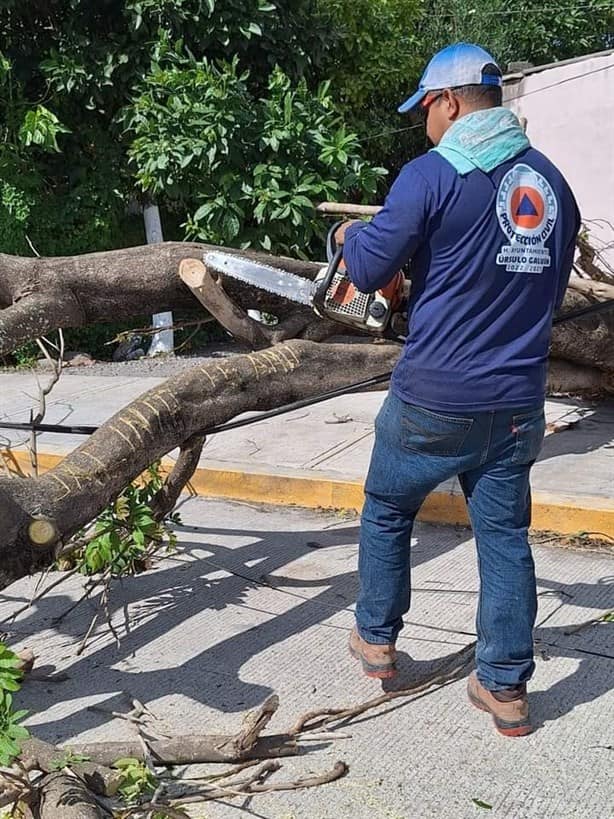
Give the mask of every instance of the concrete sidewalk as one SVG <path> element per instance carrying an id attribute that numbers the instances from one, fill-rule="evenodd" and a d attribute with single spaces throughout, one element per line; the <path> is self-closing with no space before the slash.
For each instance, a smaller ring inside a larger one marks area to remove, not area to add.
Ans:
<path id="1" fill-rule="evenodd" d="M 381 392 L 349 395 L 286 415 L 208 438 L 193 486 L 199 494 L 252 501 L 319 507 L 361 509 L 362 486 L 373 442 L 373 421 L 385 394 Z M 581 531 L 599 532 L 614 538 L 614 402 L 595 403 L 566 400 L 547 401 L 547 421 L 579 421 L 573 428 L 548 436 L 533 475 L 535 528 L 570 533 Z M 147 377 L 71 375 L 60 380 L 51 396 L 45 422 L 99 425 L 133 399 L 163 379 Z M 0 373 L 0 420 L 27 421 L 37 394 L 36 377 L 31 373 Z M 457 481 L 449 481 L 428 499 L 422 514 L 424 520 L 454 524 L 466 522 L 465 505 Z M 41 458 L 43 465 L 50 466 L 85 439 L 80 436 L 40 434 L 39 451 L 50 456 Z M 3 440 L 22 452 L 27 433 L 1 431 Z"/>
<path id="2" fill-rule="evenodd" d="M 357 521 L 315 511 L 192 499 L 182 504 L 179 550 L 149 572 L 115 584 L 111 598 L 112 620 L 122 640 L 118 649 L 102 617 L 83 655 L 75 654 L 96 609 L 97 599 L 87 601 L 57 625 L 51 621 L 81 595 L 84 580 L 72 577 L 3 629 L 12 633 L 12 645 L 34 647 L 40 669 L 64 671 L 66 680 L 47 683 L 30 679 L 19 694 L 19 706 L 31 709 L 28 725 L 38 736 L 53 741 L 131 737 L 127 723 L 89 706 L 115 711 L 128 711 L 127 693 L 147 704 L 160 719 L 154 729 L 165 734 L 237 731 L 244 712 L 257 706 L 274 691 L 282 704 L 269 729 L 281 733 L 308 709 L 353 704 L 381 694 L 381 683 L 364 678 L 345 651 L 356 593 Z M 538 546 L 535 551 L 539 590 L 537 671 L 530 690 L 531 707 L 538 729 L 531 737 L 513 740 L 498 736 L 487 717 L 466 704 L 463 679 L 411 700 L 397 700 L 339 729 L 342 739 L 304 743 L 304 755 L 285 760 L 272 782 L 329 770 L 338 758 L 350 764 L 350 775 L 336 783 L 306 791 L 255 796 L 246 806 L 240 801 L 208 803 L 198 815 L 214 819 L 231 819 L 241 813 L 267 819 L 474 819 L 483 815 L 503 819 L 604 819 L 612 813 L 611 747 L 614 712 L 612 638 L 614 623 L 601 623 L 568 636 L 567 629 L 614 608 L 614 555 Z M 429 674 L 435 661 L 448 657 L 473 640 L 477 582 L 473 542 L 466 530 L 417 524 L 413 545 L 413 606 L 399 644 L 402 654 L 400 688 Z M 30 596 L 38 579 L 30 577 L 4 590 L 0 598 L 0 616 L 4 622 Z M 489 812 L 475 804 L 475 799 L 493 807 Z"/>

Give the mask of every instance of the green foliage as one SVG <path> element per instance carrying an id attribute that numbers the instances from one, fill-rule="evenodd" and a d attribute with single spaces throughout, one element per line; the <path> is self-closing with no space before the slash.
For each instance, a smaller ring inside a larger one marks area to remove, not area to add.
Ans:
<path id="1" fill-rule="evenodd" d="M 41 357 L 42 353 L 35 342 L 28 342 L 17 349 L 11 354 L 12 362 L 19 369 L 29 369 L 35 366 L 39 357 Z"/>
<path id="2" fill-rule="evenodd" d="M 147 767 L 144 763 L 135 758 L 127 758 L 118 759 L 112 767 L 121 771 L 121 783 L 118 791 L 124 801 L 129 805 L 135 805 L 144 797 L 151 795 L 155 792 L 157 786 L 157 782 L 156 778 Z"/>
<path id="3" fill-rule="evenodd" d="M 0 642 L 0 765 L 9 766 L 20 751 L 20 740 L 26 739 L 29 735 L 29 731 L 20 724 L 27 714 L 25 710 L 13 711 L 13 693 L 19 690 L 22 676 L 21 661 L 17 655 L 8 648 L 5 644 Z"/>
<path id="4" fill-rule="evenodd" d="M 153 517 L 152 502 L 164 483 L 159 461 L 150 466 L 141 482 L 130 484 L 109 507 L 102 512 L 95 523 L 93 539 L 75 553 L 74 559 L 82 574 L 89 575 L 109 570 L 113 577 L 136 573 L 145 567 L 148 550 L 151 546 L 165 546 L 171 549 L 176 546 L 176 537 L 170 527 L 170 523 L 180 523 L 177 513 L 169 515 L 166 520 L 158 521 Z"/>
<path id="5" fill-rule="evenodd" d="M 58 134 L 69 133 L 69 129 L 62 125 L 55 115 L 41 104 L 35 108 L 27 111 L 22 125 L 19 131 L 19 140 L 26 147 L 33 145 L 48 151 L 60 152 L 57 141 Z"/>
<path id="6" fill-rule="evenodd" d="M 314 14 L 315 0 L 299 0 L 291 4 L 257 0 L 137 0 L 85 4 L 74 0 L 61 0 L 46 7 L 0 0 L 4 25 L 0 75 L 0 252 L 31 253 L 28 238 L 42 255 L 71 254 L 141 243 L 143 233 L 131 230 L 127 211 L 137 200 L 135 172 L 140 168 L 128 165 L 133 134 L 124 130 L 126 122 L 142 115 L 132 103 L 156 87 L 146 88 L 142 80 L 163 66 L 156 78 L 161 90 L 166 80 L 187 82 L 188 89 L 168 90 L 169 114 L 178 103 L 177 115 L 188 116 L 191 102 L 198 101 L 200 76 L 207 74 L 211 80 L 214 65 L 234 65 L 237 76 L 245 75 L 246 101 L 257 100 L 276 64 L 295 82 L 304 72 L 312 73 L 328 42 L 324 21 Z M 189 220 L 204 202 L 201 182 L 195 172 L 186 177 L 183 169 L 178 183 L 168 177 L 154 187 L 165 216 L 166 238 L 186 238 L 179 225 Z M 239 112 L 225 109 L 224 86 L 226 71 L 222 69 L 216 115 L 231 121 Z M 206 231 L 225 236 L 237 229 L 232 212 L 221 230 L 207 225 Z M 163 73 L 177 65 L 184 69 L 188 61 L 197 67 L 192 77 Z M 147 134 L 143 132 L 138 152 L 156 152 L 159 142 L 147 146 Z M 189 135 L 197 126 L 194 116 L 184 126 Z M 241 181 L 236 165 L 231 164 L 226 172 Z M 138 180 L 145 191 L 153 190 L 146 180 Z M 181 144 L 182 159 L 189 155 L 188 146 Z M 223 196 L 227 197 L 231 186 L 225 181 Z M 222 162 L 226 145 L 218 145 Z M 167 99 L 155 102 L 162 111 Z M 229 106 L 237 96 L 229 93 Z M 177 121 L 170 117 L 169 130 Z"/>
<path id="7" fill-rule="evenodd" d="M 5 644 L 0 642 L 0 690 L 3 694 L 7 692 L 13 693 L 19 690 L 22 676 L 21 665 L 21 661 L 17 655 L 8 648 Z"/>
<path id="8" fill-rule="evenodd" d="M 561 0 L 560 4 L 535 0 L 517 0 L 512 6 L 505 0 L 482 0 L 478 3 L 471 3 L 464 0 L 429 0 L 423 3 L 423 18 L 417 33 L 423 47 L 433 52 L 451 42 L 460 41 L 477 42 L 492 52 L 504 69 L 510 61 L 529 61 L 536 65 L 544 64 L 612 47 L 614 26 L 614 6 L 601 0 L 583 0 L 579 3 L 568 0 Z"/>
<path id="9" fill-rule="evenodd" d="M 322 70 L 331 78 L 334 98 L 341 105 L 344 116 L 361 138 L 366 158 L 395 169 L 427 147 L 422 128 L 413 126 L 409 118 L 397 114 L 396 108 L 416 87 L 423 69 L 430 58 L 440 48 L 458 41 L 476 42 L 491 51 L 505 71 L 510 61 L 527 60 L 537 65 L 614 47 L 614 6 L 602 0 L 585 0 L 581 3 L 565 0 L 560 4 L 535 0 L 520 0 L 511 6 L 507 0 L 484 0 L 472 3 L 461 0 L 319 0 L 321 14 L 331 16 L 330 30 L 338 36 L 334 47 L 329 47 Z"/>
<path id="10" fill-rule="evenodd" d="M 259 247 L 277 252 L 304 255 L 315 237 L 321 237 L 325 226 L 314 210 L 314 200 L 343 196 L 373 194 L 384 169 L 368 167 L 361 159 L 356 135 L 348 133 L 335 110 L 326 83 L 311 91 L 304 80 L 295 85 L 279 67 L 271 73 L 265 96 L 256 99 L 249 87 L 249 73 L 240 70 L 237 58 L 228 64 L 174 57 L 154 64 L 126 117 L 127 131 L 134 136 L 130 152 L 141 188 L 155 196 L 165 195 L 182 203 L 199 205 L 186 221 L 187 235 L 210 243 Z"/>
<path id="11" fill-rule="evenodd" d="M 467 3 L 463 0 L 299 0 L 128 0 L 124 3 L 63 0 L 45 4 L 0 0 L 4 32 L 0 57 L 0 252 L 30 254 L 30 241 L 42 255 L 73 254 L 143 243 L 142 221 L 138 211 L 140 192 L 155 196 L 162 209 L 167 239 L 190 237 L 301 254 L 319 253 L 324 221 L 316 219 L 311 202 L 326 197 L 369 199 L 383 179 L 379 165 L 394 169 L 425 147 L 424 133 L 396 113 L 397 104 L 414 89 L 424 64 L 438 48 L 458 39 L 480 42 L 503 64 L 520 58 L 539 64 L 613 46 L 614 9 L 602 0 L 564 1 L 553 15 L 552 4 L 520 0 L 512 7 L 504 0 Z"/>

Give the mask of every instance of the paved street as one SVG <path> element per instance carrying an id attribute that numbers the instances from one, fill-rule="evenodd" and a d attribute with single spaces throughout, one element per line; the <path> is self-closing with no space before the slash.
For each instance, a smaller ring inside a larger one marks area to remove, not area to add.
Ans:
<path id="1" fill-rule="evenodd" d="M 195 499 L 183 503 L 179 550 L 151 571 L 116 585 L 112 601 L 113 619 L 122 641 L 118 649 L 103 620 L 80 658 L 75 653 L 94 613 L 95 601 L 85 603 L 56 627 L 51 620 L 79 596 L 83 582 L 72 578 L 11 624 L 15 644 L 34 646 L 40 667 L 53 667 L 69 675 L 63 683 L 28 682 L 19 698 L 33 712 L 27 724 L 41 737 L 61 743 L 77 738 L 113 738 L 130 735 L 125 722 L 85 708 L 95 704 L 110 710 L 127 711 L 124 691 L 148 704 L 168 732 L 232 732 L 240 726 L 242 715 L 276 691 L 282 704 L 269 730 L 282 732 L 301 713 L 315 707 L 355 703 L 381 692 L 381 684 L 362 677 L 345 649 L 356 591 L 357 521 L 328 513 Z M 602 819 L 613 814 L 611 774 L 614 714 L 612 624 L 603 623 L 566 637 L 565 629 L 614 608 L 614 555 L 601 552 L 578 552 L 546 545 L 536 549 L 540 596 L 537 670 L 529 698 L 539 729 L 529 738 L 510 740 L 496 735 L 487 716 L 466 705 L 463 680 L 409 701 L 397 701 L 338 730 L 352 738 L 306 743 L 303 756 L 286 760 L 277 779 L 326 770 L 339 758 L 350 764 L 350 774 L 339 782 L 311 790 L 254 797 L 245 810 L 265 819 L 456 819 L 485 816 L 519 819 Z M 428 674 L 435 664 L 472 640 L 477 586 L 474 549 L 467 530 L 419 524 L 413 547 L 414 604 L 401 641 L 401 686 Z M 36 579 L 25 579 L 2 592 L 0 611 L 3 620 L 32 592 Z M 201 815 L 223 819 L 241 815 L 241 800 L 209 804 Z M 492 806 L 492 811 L 476 806 L 474 798 Z"/>

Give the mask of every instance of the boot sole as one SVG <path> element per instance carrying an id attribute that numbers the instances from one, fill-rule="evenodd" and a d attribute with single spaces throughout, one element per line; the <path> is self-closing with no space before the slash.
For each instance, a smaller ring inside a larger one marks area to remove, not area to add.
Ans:
<path id="1" fill-rule="evenodd" d="M 361 662 L 363 673 L 368 677 L 374 679 L 390 679 L 396 676 L 398 670 L 393 666 L 381 666 L 370 664 L 359 651 L 356 650 L 349 644 L 349 651 L 352 657 Z"/>
<path id="2" fill-rule="evenodd" d="M 490 714 L 496 729 L 502 735 L 508 737 L 514 737 L 525 736 L 533 732 L 533 726 L 529 723 L 513 724 L 509 724 L 499 720 L 489 707 L 484 704 L 481 700 L 468 691 L 468 696 L 469 700 L 474 707 L 483 712 Z"/>

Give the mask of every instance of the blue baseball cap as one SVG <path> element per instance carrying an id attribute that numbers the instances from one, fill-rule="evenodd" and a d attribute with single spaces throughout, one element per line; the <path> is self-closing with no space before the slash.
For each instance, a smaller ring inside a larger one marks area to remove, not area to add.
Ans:
<path id="1" fill-rule="evenodd" d="M 443 49 L 434 55 L 428 64 L 421 78 L 417 91 L 398 108 L 399 113 L 409 112 L 422 102 L 428 92 L 432 91 L 469 85 L 489 85 L 502 86 L 502 76 L 483 74 L 485 66 L 491 64 L 497 65 L 492 55 L 477 45 L 465 43 L 457 43 Z"/>

